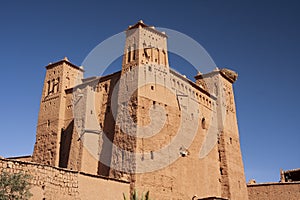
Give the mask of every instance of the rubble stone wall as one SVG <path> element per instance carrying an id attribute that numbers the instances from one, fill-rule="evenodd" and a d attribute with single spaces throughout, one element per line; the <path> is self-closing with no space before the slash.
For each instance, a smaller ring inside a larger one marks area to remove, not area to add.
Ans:
<path id="1" fill-rule="evenodd" d="M 31 175 L 31 179 L 29 181 L 32 186 L 31 191 L 33 195 L 31 199 L 33 200 L 50 199 L 63 199 L 70 200 L 77 199 L 75 200 L 84 199 L 105 199 L 109 200 L 122 199 L 124 192 L 127 196 L 129 193 L 129 183 L 122 181 L 118 181 L 84 173 L 40 164 L 30 162 L 18 161 L 16 160 L 0 159 L 0 172 L 15 173 L 22 172 Z"/>

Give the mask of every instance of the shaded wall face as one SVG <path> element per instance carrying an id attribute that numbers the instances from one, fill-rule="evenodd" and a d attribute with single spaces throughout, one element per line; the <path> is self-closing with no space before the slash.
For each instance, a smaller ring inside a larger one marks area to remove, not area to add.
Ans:
<path id="1" fill-rule="evenodd" d="M 60 154 L 61 167 L 65 167 L 69 169 L 77 170 L 94 174 L 105 176 L 109 176 L 111 153 L 115 130 L 115 120 L 112 113 L 112 102 L 111 98 L 113 90 L 119 79 L 120 73 L 117 73 L 105 78 L 96 80 L 79 86 L 71 91 L 67 91 L 65 117 L 65 128 L 62 134 L 61 143 L 62 144 Z"/>
<path id="2" fill-rule="evenodd" d="M 69 122 L 66 128 L 62 130 L 61 137 L 60 147 L 59 162 L 59 167 L 65 168 L 69 168 L 68 167 L 70 156 L 71 147 L 72 141 L 72 137 L 74 137 L 75 140 L 77 138 L 73 136 L 74 127 L 74 120 L 72 120 L 73 121 Z M 69 169 L 77 170 L 73 167 Z"/>

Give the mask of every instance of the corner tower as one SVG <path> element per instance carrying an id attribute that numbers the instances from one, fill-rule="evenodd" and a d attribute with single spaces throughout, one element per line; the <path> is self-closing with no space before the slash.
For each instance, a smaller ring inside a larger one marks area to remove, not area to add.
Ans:
<path id="1" fill-rule="evenodd" d="M 221 70 L 217 69 L 210 73 L 206 74 L 199 74 L 195 76 L 196 84 L 217 97 L 216 106 L 218 122 L 218 142 L 217 146 L 219 159 L 220 175 L 219 181 L 221 186 L 221 197 L 228 199 L 248 199 L 248 195 L 241 152 L 239 135 L 234 94 L 233 84 L 237 79 L 238 76 L 236 72 L 225 68 Z"/>
<path id="2" fill-rule="evenodd" d="M 66 103 L 66 96 L 65 89 L 71 88 L 80 83 L 83 76 L 83 69 L 69 62 L 67 58 L 65 58 L 58 62 L 54 63 L 50 63 L 46 68 L 46 72 L 40 105 L 40 109 L 38 117 L 37 129 L 36 136 L 36 142 L 34 148 L 33 156 L 32 161 L 53 166 L 59 166 L 59 155 L 61 135 L 62 130 L 64 127 Z"/>

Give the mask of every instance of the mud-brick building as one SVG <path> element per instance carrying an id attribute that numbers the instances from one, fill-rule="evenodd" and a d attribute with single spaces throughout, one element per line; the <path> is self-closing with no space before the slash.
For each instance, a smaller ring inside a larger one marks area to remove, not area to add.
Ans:
<path id="1" fill-rule="evenodd" d="M 195 83 L 170 68 L 168 59 L 167 38 L 166 33 L 156 30 L 140 21 L 126 30 L 126 38 L 121 71 L 99 77 L 83 78 L 84 70 L 66 59 L 46 66 L 46 74 L 43 89 L 37 126 L 36 141 L 32 158 L 33 162 L 101 176 L 109 179 L 127 181 L 131 190 L 150 191 L 152 197 L 156 199 L 197 199 L 210 198 L 233 199 L 248 199 L 247 191 L 241 154 L 232 83 L 238 78 L 236 73 L 227 69 L 216 70 L 206 74 L 195 74 Z M 102 188 L 97 188 L 100 193 Z"/>
<path id="2" fill-rule="evenodd" d="M 33 199 L 123 199 L 122 195 L 136 190 L 141 193 L 149 190 L 151 198 L 159 200 L 214 199 L 248 200 L 248 193 L 241 154 L 233 86 L 238 74 L 228 69 L 218 69 L 206 74 L 196 73 L 194 82 L 170 68 L 168 58 L 167 35 L 140 21 L 125 31 L 126 38 L 121 70 L 104 76 L 83 78 L 84 69 L 72 63 L 66 58 L 58 62 L 47 65 L 40 106 L 34 150 L 32 157 L 12 159 L 0 159 L 0 170 L 12 172 L 24 171 L 33 175 Z"/>

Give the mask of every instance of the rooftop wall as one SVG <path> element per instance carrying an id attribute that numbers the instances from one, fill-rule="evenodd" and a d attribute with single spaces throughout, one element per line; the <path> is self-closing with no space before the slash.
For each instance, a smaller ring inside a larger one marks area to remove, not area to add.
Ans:
<path id="1" fill-rule="evenodd" d="M 299 200 L 300 198 L 300 182 L 292 182 L 288 183 L 271 183 L 257 184 L 253 184 L 247 185 L 248 190 L 249 200 L 268 200 L 272 199 L 273 200 L 281 200 L 285 199 L 290 200 Z"/>

